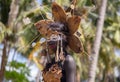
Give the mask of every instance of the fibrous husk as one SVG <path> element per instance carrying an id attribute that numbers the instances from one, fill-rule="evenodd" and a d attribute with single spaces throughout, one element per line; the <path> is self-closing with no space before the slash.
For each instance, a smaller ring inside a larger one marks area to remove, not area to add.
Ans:
<path id="1" fill-rule="evenodd" d="M 52 12 L 54 19 L 54 21 L 64 23 L 66 23 L 66 16 L 67 18 L 65 11 L 62 9 L 63 8 L 56 3 L 54 1 L 52 4 Z"/>
<path id="2" fill-rule="evenodd" d="M 82 52 L 83 48 L 82 50 L 83 46 L 82 48 L 82 43 L 80 41 L 75 35 L 72 35 L 68 37 L 68 44 L 70 48 L 71 49 L 75 52 L 78 53 Z"/>
<path id="3" fill-rule="evenodd" d="M 54 64 L 48 69 L 50 70 L 43 70 L 43 78 L 44 82 L 61 82 L 62 73 L 62 69 L 57 65 L 59 64 Z M 47 69 L 46 67 L 45 69 Z"/>
<path id="4" fill-rule="evenodd" d="M 71 16 L 73 17 L 69 17 L 67 21 L 69 31 L 71 35 L 75 33 L 78 29 L 80 24 L 81 19 L 80 16 Z"/>
<path id="5" fill-rule="evenodd" d="M 40 33 L 45 36 L 48 34 L 49 27 L 47 26 L 51 23 L 53 22 L 50 20 L 41 20 L 36 23 L 35 24 L 35 25 Z"/>
<path id="6" fill-rule="evenodd" d="M 48 37 L 52 35 L 53 34 L 57 34 L 57 32 L 52 30 L 49 26 L 52 22 L 53 24 L 53 21 L 51 20 L 41 20 L 36 23 L 35 24 L 35 25 L 40 33 L 41 34 L 46 37 Z"/>
<path id="7" fill-rule="evenodd" d="M 57 34 L 56 35 L 63 33 L 62 32 L 66 34 L 64 35 L 66 35 L 68 39 L 68 44 L 70 45 L 68 45 L 74 52 L 79 53 L 82 51 L 82 47 L 81 43 L 77 37 L 73 35 L 78 29 L 80 24 L 81 19 L 80 16 L 72 15 L 74 16 L 68 17 L 67 16 L 65 12 L 62 8 L 63 7 L 59 6 L 56 2 L 53 2 L 52 5 L 52 12 L 54 20 L 55 21 L 49 20 L 42 20 L 36 23 L 35 25 L 40 33 L 45 36 L 49 37 L 53 34 Z M 49 26 L 53 26 L 54 28 L 55 24 L 56 26 L 61 25 L 63 24 L 64 26 L 63 25 L 64 29 L 64 30 L 60 31 L 53 29 Z M 65 28 L 66 29 L 68 30 L 66 32 Z M 56 25 L 57 23 L 58 25 Z"/>

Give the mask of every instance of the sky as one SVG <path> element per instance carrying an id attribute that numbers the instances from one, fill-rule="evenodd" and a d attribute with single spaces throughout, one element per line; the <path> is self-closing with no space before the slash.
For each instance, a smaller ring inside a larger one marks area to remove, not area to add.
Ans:
<path id="1" fill-rule="evenodd" d="M 42 0 L 37 0 L 37 1 L 40 5 L 42 2 Z"/>
<path id="2" fill-rule="evenodd" d="M 30 76 L 32 77 L 28 77 L 30 81 L 31 80 L 35 80 L 36 77 L 39 70 L 35 64 L 31 64 L 33 65 L 29 66 L 30 72 Z M 29 61 L 28 59 L 24 57 L 19 53 L 16 52 L 16 57 L 15 55 L 14 60 L 16 60 L 18 62 L 25 63 Z M 11 62 L 13 57 L 14 51 L 16 50 L 12 49 L 11 48 L 10 53 L 8 58 L 8 62 Z M 5 45 L 0 44 L 0 67 L 1 67 L 2 51 L 2 50 L 4 46 Z M 38 4 L 41 5 L 42 1 L 43 0 L 37 0 Z M 2 68 L 0 68 L 0 69 L 1 69 Z"/>
<path id="3" fill-rule="evenodd" d="M 31 64 L 30 63 L 30 61 L 19 53 L 17 51 L 15 54 L 16 54 L 14 58 L 14 62 L 15 61 L 26 64 L 26 67 L 29 63 L 30 65 L 31 66 L 27 67 L 30 69 L 30 77 L 27 78 L 31 81 L 34 80 L 35 80 L 35 79 L 37 75 L 39 70 L 37 66 L 33 63 Z M 10 53 L 8 57 L 8 63 L 11 62 L 13 57 L 14 53 L 14 51 L 16 50 L 12 49 L 11 48 Z M 2 49 L 3 49 L 3 45 L 0 44 L 0 49 Z M 6 70 L 10 69 L 8 68 L 10 67 L 6 67 Z M 1 56 L 0 57 L 0 65 L 1 63 Z M 0 55 L 2 54 L 1 50 L 0 51 Z M 1 64 L 0 66 L 1 68 Z"/>
<path id="4" fill-rule="evenodd" d="M 119 57 L 120 57 L 120 49 L 116 48 L 115 49 L 115 55 Z"/>

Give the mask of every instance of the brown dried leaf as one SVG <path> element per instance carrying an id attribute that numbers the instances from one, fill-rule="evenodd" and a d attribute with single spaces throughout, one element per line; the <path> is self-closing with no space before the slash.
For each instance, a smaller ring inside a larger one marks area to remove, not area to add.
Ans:
<path id="1" fill-rule="evenodd" d="M 49 69 L 48 71 L 43 71 L 43 78 L 44 82 L 61 82 L 62 72 L 61 68 L 57 65 L 59 64 L 53 64 Z"/>
<path id="2" fill-rule="evenodd" d="M 67 18 L 65 11 L 62 9 L 63 8 L 56 3 L 54 1 L 52 4 L 52 13 L 55 21 L 58 22 L 66 23 L 66 16 Z"/>
<path id="3" fill-rule="evenodd" d="M 78 29 L 81 19 L 79 16 L 71 16 L 73 17 L 69 17 L 67 21 L 68 26 L 69 30 L 69 31 L 71 35 L 75 33 Z"/>
<path id="4" fill-rule="evenodd" d="M 74 35 L 72 35 L 68 37 L 68 44 L 71 49 L 75 52 L 78 53 L 82 52 L 83 48 L 81 43 L 79 39 Z"/>
<path id="5" fill-rule="evenodd" d="M 45 36 L 52 31 L 50 30 L 49 29 L 49 24 L 53 22 L 52 20 L 42 20 L 38 21 L 38 22 L 34 24 L 37 28 L 40 33 Z"/>

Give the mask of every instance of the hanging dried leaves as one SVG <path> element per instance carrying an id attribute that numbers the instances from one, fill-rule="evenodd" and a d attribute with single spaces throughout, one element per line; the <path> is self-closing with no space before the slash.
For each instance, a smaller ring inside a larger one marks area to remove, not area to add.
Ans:
<path id="1" fill-rule="evenodd" d="M 49 68 L 45 68 L 49 70 L 44 70 L 43 73 L 43 78 L 44 82 L 61 82 L 62 72 L 61 68 L 57 65 L 59 64 L 54 64 L 48 69 Z"/>
<path id="2" fill-rule="evenodd" d="M 66 16 L 67 18 L 65 11 L 62 9 L 63 8 L 56 3 L 54 1 L 52 4 L 52 12 L 54 19 L 54 21 L 64 23 L 66 23 Z"/>
<path id="3" fill-rule="evenodd" d="M 82 45 L 80 41 L 75 35 L 70 35 L 72 36 L 68 37 L 68 44 L 71 49 L 75 52 L 78 53 L 82 52 L 83 48 L 82 50 Z"/>
<path id="4" fill-rule="evenodd" d="M 62 38 L 62 39 L 59 37 L 58 36 L 62 35 L 66 37 L 65 40 L 67 40 L 68 44 L 68 45 L 74 52 L 79 53 L 82 51 L 82 46 L 81 42 L 78 37 L 77 38 L 74 34 L 78 29 L 80 24 L 81 18 L 78 16 L 72 15 L 69 17 L 68 18 L 65 12 L 62 8 L 62 7 L 57 4 L 58 3 L 53 2 L 52 5 L 52 12 L 54 20 L 55 21 L 49 20 L 40 20 L 39 22 L 35 23 L 35 25 L 40 33 L 44 36 L 47 37 L 47 44 L 51 45 L 50 44 L 48 41 L 52 41 L 58 41 L 57 46 L 56 54 L 57 54 L 55 58 L 58 58 L 56 62 L 58 63 L 59 62 L 58 59 L 65 61 L 64 60 L 66 59 L 64 59 L 62 43 L 63 37 Z M 60 68 L 59 65 L 55 63 L 55 64 L 50 65 L 52 66 L 46 67 L 48 66 L 47 64 L 43 71 L 43 78 L 44 82 L 61 82 L 62 72 L 61 66 Z M 45 47 L 41 53 L 43 53 L 41 54 L 48 56 L 45 54 L 49 53 L 49 55 L 53 53 L 51 51 L 50 53 L 50 48 L 49 51 L 44 51 L 46 50 L 51 47 L 45 45 Z M 71 8 L 74 9 L 75 5 L 77 1 L 75 0 L 73 0 Z M 61 40 L 61 46 L 59 42 L 59 41 Z M 60 53 L 59 50 L 59 49 L 61 49 Z M 53 37 L 52 35 L 56 35 Z M 57 36 L 57 40 L 56 39 L 56 37 L 55 36 Z"/>
<path id="5" fill-rule="evenodd" d="M 80 23 L 81 18 L 78 16 L 71 16 L 73 17 L 69 17 L 67 21 L 68 28 L 71 35 L 73 34 L 78 30 Z"/>
<path id="6" fill-rule="evenodd" d="M 49 20 L 42 20 L 36 23 L 35 25 L 40 33 L 45 36 L 49 37 L 53 34 L 57 34 L 62 33 L 68 37 L 68 41 L 69 45 L 68 45 L 74 52 L 79 53 L 82 51 L 82 46 L 80 41 L 77 37 L 73 35 L 78 29 L 80 24 L 81 19 L 80 16 L 76 16 L 74 15 L 70 17 L 67 17 L 66 13 L 65 12 L 62 8 L 62 7 L 57 4 L 58 3 L 53 2 L 52 5 L 52 12 L 54 20 L 55 21 Z M 56 29 L 57 30 L 51 29 L 53 28 L 49 25 L 55 26 L 54 25 L 58 26 L 61 25 L 63 25 L 64 29 L 68 29 L 68 31 L 65 30 L 59 31 Z M 74 2 L 74 4 L 76 4 L 76 0 Z M 68 32 L 69 33 L 65 34 L 64 33 Z M 60 25 L 58 25 L 55 24 L 59 24 Z"/>
<path id="7" fill-rule="evenodd" d="M 47 32 L 51 33 L 50 32 L 48 25 L 53 22 L 50 20 L 40 20 L 42 21 L 37 21 L 39 22 L 35 23 L 35 27 L 36 26 L 38 31 L 43 35 L 45 36 L 49 33 Z"/>

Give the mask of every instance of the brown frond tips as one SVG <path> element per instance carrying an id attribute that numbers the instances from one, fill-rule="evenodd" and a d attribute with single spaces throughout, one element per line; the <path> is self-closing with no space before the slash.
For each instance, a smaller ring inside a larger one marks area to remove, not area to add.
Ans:
<path id="1" fill-rule="evenodd" d="M 70 34 L 74 34 L 78 29 L 80 24 L 81 19 L 80 16 L 71 16 L 73 17 L 69 17 L 67 21 L 68 27 Z"/>
<path id="2" fill-rule="evenodd" d="M 82 44 L 78 38 L 74 35 L 70 35 L 72 36 L 68 37 L 68 44 L 71 50 L 72 49 L 74 52 L 79 53 L 83 51 L 83 49 Z"/>
<path id="3" fill-rule="evenodd" d="M 49 39 L 53 34 L 56 35 L 62 34 L 66 36 L 68 39 L 67 38 L 68 42 L 68 46 L 75 52 L 78 53 L 82 52 L 82 45 L 78 38 L 75 36 L 74 37 L 74 33 L 78 30 L 80 23 L 81 19 L 80 16 L 73 15 L 69 17 L 67 16 L 65 12 L 62 8 L 62 7 L 57 4 L 58 3 L 53 2 L 52 5 L 52 12 L 54 19 L 54 21 L 50 20 L 41 20 L 36 23 L 35 24 L 35 25 L 37 29 L 41 34 L 42 35 L 48 38 Z"/>
<path id="4" fill-rule="evenodd" d="M 67 18 L 65 11 L 62 9 L 63 8 L 56 3 L 54 1 L 52 4 L 52 12 L 54 20 L 54 21 L 64 23 L 66 23 L 66 16 Z"/>
<path id="5" fill-rule="evenodd" d="M 34 24 L 39 32 L 43 35 L 46 35 L 48 33 L 49 25 L 49 24 L 53 22 L 52 20 L 42 20 L 38 21 L 38 22 Z"/>

